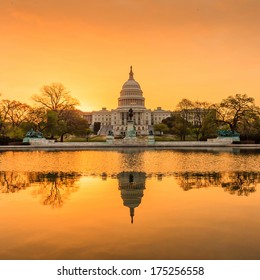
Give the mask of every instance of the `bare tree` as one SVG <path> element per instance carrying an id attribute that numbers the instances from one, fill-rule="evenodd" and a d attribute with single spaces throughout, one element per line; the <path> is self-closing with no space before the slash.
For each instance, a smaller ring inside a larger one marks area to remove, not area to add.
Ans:
<path id="1" fill-rule="evenodd" d="M 181 112 L 181 117 L 187 121 L 189 120 L 190 111 L 193 109 L 194 109 L 194 103 L 191 101 L 187 99 L 183 99 L 178 103 L 177 108 L 177 110 Z"/>
<path id="2" fill-rule="evenodd" d="M 175 113 L 176 125 L 176 130 L 180 136 L 182 141 L 185 141 L 186 137 L 190 132 L 191 125 L 190 118 L 191 113 L 194 108 L 194 106 L 193 102 L 187 99 L 183 99 L 178 103 L 177 108 L 177 113 Z"/>
<path id="3" fill-rule="evenodd" d="M 1 101 L 0 106 L 1 115 L 1 119 L 4 123 L 8 123 L 12 125 L 13 129 L 15 127 L 20 127 L 22 123 L 27 121 L 28 117 L 28 114 L 31 108 L 30 106 L 24 103 L 22 103 L 18 101 L 5 99 Z"/>
<path id="4" fill-rule="evenodd" d="M 256 118 L 259 111 L 259 108 L 256 107 L 254 102 L 254 98 L 250 97 L 249 98 L 246 94 L 240 95 L 242 94 L 237 94 L 234 96 L 230 96 L 222 101 L 220 104 L 216 104 L 211 107 L 216 110 L 217 116 L 217 121 L 220 123 L 228 125 L 231 131 L 233 131 L 233 132 L 237 130 L 238 126 L 242 121 L 243 120 L 249 119 Z"/>
<path id="5" fill-rule="evenodd" d="M 216 115 L 215 110 L 211 109 L 210 106 L 212 105 L 208 104 L 210 103 L 198 101 L 194 102 L 194 108 L 192 111 L 194 116 L 193 119 L 193 131 L 196 136 L 197 142 L 201 136 L 203 140 L 205 137 L 215 133 L 216 129 L 216 121 L 215 123 Z"/>
<path id="6" fill-rule="evenodd" d="M 33 100 L 38 103 L 42 106 L 47 110 L 59 112 L 62 112 L 66 110 L 74 110 L 75 106 L 79 105 L 79 101 L 71 96 L 69 92 L 64 86 L 63 84 L 59 83 L 53 83 L 50 85 L 46 85 L 41 88 L 41 93 L 42 94 L 38 95 L 37 94 L 32 97 Z"/>
<path id="7" fill-rule="evenodd" d="M 36 107 L 32 108 L 31 109 L 28 114 L 28 121 L 29 125 L 35 129 L 36 130 L 42 131 L 46 128 L 47 122 L 46 110 L 43 107 L 35 108 Z"/>
<path id="8" fill-rule="evenodd" d="M 18 101 L 12 101 L 11 105 L 12 105 L 11 109 L 9 112 L 9 118 L 12 124 L 12 127 L 20 127 L 22 123 L 27 121 L 28 119 L 28 114 L 31 108 L 30 107 L 30 106 L 24 103 L 22 103 Z"/>

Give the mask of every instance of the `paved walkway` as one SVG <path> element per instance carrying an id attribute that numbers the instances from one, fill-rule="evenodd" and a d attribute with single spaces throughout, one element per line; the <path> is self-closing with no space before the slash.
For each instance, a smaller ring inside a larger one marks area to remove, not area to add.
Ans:
<path id="1" fill-rule="evenodd" d="M 0 146 L 0 151 L 19 151 L 26 150 L 24 151 L 35 150 L 89 150 L 102 149 L 132 148 L 155 149 L 167 149 L 190 148 L 200 149 L 209 148 L 218 148 L 247 149 L 260 149 L 260 144 L 236 144 L 214 143 L 210 142 L 190 141 L 183 141 L 161 142 L 155 142 L 154 144 L 140 143 L 133 143 L 127 144 L 120 142 L 115 141 L 112 145 L 106 142 L 59 142 L 40 145 L 41 144 L 33 145 L 16 145 Z"/>

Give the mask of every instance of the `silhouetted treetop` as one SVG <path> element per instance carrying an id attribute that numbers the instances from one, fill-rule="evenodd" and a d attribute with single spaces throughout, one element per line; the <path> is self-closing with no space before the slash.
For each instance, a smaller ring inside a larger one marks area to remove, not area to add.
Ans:
<path id="1" fill-rule="evenodd" d="M 41 93 L 39 94 L 40 95 L 36 94 L 31 98 L 36 102 L 40 104 L 40 105 L 44 107 L 48 110 L 57 111 L 61 112 L 65 110 L 74 110 L 75 106 L 79 105 L 79 101 L 71 96 L 69 91 L 65 88 L 63 84 L 59 83 L 51 83 L 53 84 L 43 86 L 41 89 Z"/>

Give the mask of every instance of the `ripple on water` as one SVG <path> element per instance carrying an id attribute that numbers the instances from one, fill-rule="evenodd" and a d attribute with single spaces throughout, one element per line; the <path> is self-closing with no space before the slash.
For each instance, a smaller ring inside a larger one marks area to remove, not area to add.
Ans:
<path id="1" fill-rule="evenodd" d="M 28 172 L 32 171 L 39 172 L 78 172 L 84 174 L 100 174 L 105 173 L 109 175 L 117 174 L 123 171 L 127 171 L 146 172 L 147 174 L 156 173 L 160 173 L 164 174 L 176 172 L 217 172 L 248 171 L 260 171 L 260 154 L 244 154 L 203 152 L 185 151 L 178 151 L 174 150 L 168 151 L 142 151 L 128 150 L 126 151 L 75 151 L 49 152 L 43 151 L 21 152 L 5 152 L 0 154 L 0 167 L 2 171 L 21 171 Z"/>

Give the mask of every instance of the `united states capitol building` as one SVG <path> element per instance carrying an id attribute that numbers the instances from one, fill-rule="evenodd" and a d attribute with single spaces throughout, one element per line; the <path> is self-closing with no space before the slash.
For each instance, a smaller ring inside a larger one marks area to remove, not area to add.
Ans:
<path id="1" fill-rule="evenodd" d="M 123 85 L 118 98 L 118 106 L 116 109 L 108 110 L 104 107 L 102 110 L 84 113 L 84 118 L 86 118 L 91 125 L 91 129 L 95 131 L 98 135 L 107 135 L 108 131 L 112 131 L 115 136 L 125 136 L 127 129 L 128 113 L 131 108 L 133 111 L 133 119 L 135 130 L 137 135 L 148 135 L 150 131 L 153 131 L 153 125 L 161 123 L 163 119 L 171 116 L 171 111 L 167 110 L 164 110 L 160 107 L 154 110 L 148 109 L 145 106 L 145 99 L 140 85 L 134 78 L 134 74 L 131 65 L 128 79 Z"/>

